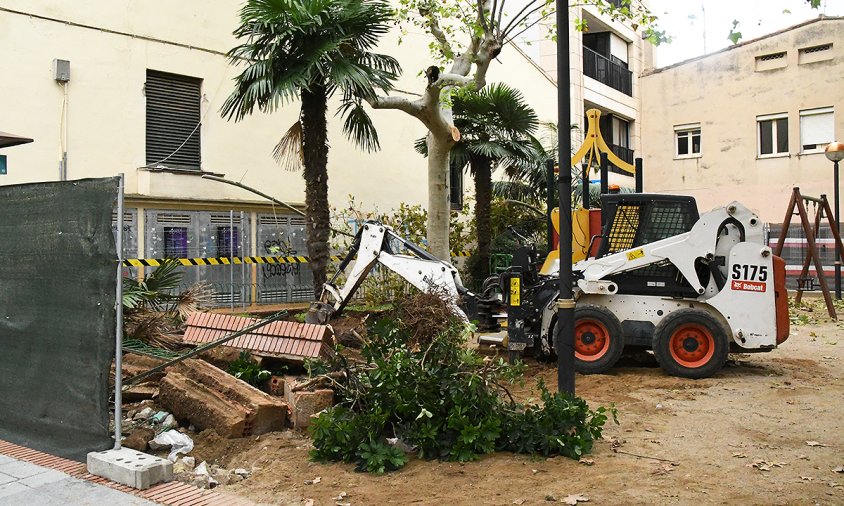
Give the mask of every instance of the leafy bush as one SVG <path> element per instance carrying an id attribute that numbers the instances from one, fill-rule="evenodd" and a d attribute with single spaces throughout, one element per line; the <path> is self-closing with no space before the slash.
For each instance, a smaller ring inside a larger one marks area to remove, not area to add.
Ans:
<path id="1" fill-rule="evenodd" d="M 249 352 L 245 351 L 241 351 L 239 357 L 229 365 L 228 372 L 235 377 L 244 381 L 256 387 L 261 385 L 269 379 L 272 373 L 268 370 L 262 369 L 258 363 L 252 358 Z"/>
<path id="2" fill-rule="evenodd" d="M 339 353 L 321 366 L 321 371 L 329 374 L 339 401 L 338 405 L 321 413 L 312 423 L 313 445 L 312 458 L 319 461 L 339 461 L 355 463 L 358 470 L 380 473 L 401 468 L 408 458 L 398 447 L 405 444 L 414 447 L 419 457 L 455 461 L 469 461 L 497 450 L 505 450 L 528 454 L 559 455 L 575 458 L 591 451 L 594 440 L 599 438 L 608 413 L 614 413 L 614 409 L 599 408 L 592 412 L 583 400 L 563 394 L 551 394 L 541 383 L 542 405 L 521 406 L 509 394 L 506 388 L 522 376 L 524 365 L 508 365 L 504 360 L 480 356 L 465 347 L 467 329 L 444 304 L 439 308 L 441 317 L 448 324 L 425 336 L 418 335 L 418 324 L 411 328 L 400 317 L 419 307 L 422 295 L 408 299 L 399 306 L 398 319 L 382 319 L 370 326 L 367 341 L 361 349 L 362 360 L 354 360 Z M 387 443 L 395 437 L 395 446 Z"/>

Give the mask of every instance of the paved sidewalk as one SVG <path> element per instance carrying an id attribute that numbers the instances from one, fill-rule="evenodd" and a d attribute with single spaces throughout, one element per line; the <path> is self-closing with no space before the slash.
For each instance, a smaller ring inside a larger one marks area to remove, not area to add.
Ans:
<path id="1" fill-rule="evenodd" d="M 100 506 L 105 505 L 128 506 L 141 506 L 154 505 L 154 503 L 132 495 L 81 479 L 75 478 L 65 473 L 6 456 L 0 454 L 0 505 L 17 505 L 60 506 L 81 505 Z"/>

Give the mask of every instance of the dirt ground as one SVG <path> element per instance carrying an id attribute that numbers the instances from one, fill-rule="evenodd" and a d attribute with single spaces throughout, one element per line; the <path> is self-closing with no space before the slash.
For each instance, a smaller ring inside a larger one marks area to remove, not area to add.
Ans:
<path id="1" fill-rule="evenodd" d="M 625 359 L 610 375 L 577 376 L 577 393 L 594 407 L 614 403 L 619 411 L 619 425 L 608 422 L 604 438 L 581 463 L 560 457 L 543 460 L 501 452 L 467 464 L 414 460 L 401 470 L 381 477 L 355 472 L 352 465 L 311 463 L 308 459 L 309 437 L 289 431 L 240 440 L 223 440 L 205 432 L 197 438 L 196 461 L 206 460 L 230 468 L 241 467 L 255 471 L 249 479 L 220 489 L 224 492 L 242 495 L 263 504 L 547 504 L 578 493 L 597 504 L 844 504 L 844 401 L 844 324 L 817 317 L 817 309 L 806 324 L 793 325 L 790 339 L 777 350 L 766 354 L 734 355 L 718 376 L 703 380 L 687 380 L 665 376 L 650 356 L 642 360 Z M 526 387 L 518 391 L 523 400 L 535 394 L 530 386 L 541 376 L 548 385 L 556 385 L 555 368 L 532 362 Z M 304 483 L 319 477 L 318 483 Z"/>

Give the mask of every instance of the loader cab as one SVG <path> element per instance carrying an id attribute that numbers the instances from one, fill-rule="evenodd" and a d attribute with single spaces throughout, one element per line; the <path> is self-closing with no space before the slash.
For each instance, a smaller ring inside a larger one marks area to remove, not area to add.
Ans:
<path id="1" fill-rule="evenodd" d="M 637 247 L 690 231 L 699 218 L 699 214 L 695 199 L 689 196 L 629 193 L 602 195 L 602 240 L 597 256 L 601 257 Z"/>
<path id="2" fill-rule="evenodd" d="M 690 231 L 699 218 L 699 214 L 695 198 L 688 196 L 631 193 L 602 195 L 602 231 L 597 256 L 598 258 L 629 250 Z M 680 297 L 694 297 L 698 295 L 673 265 L 650 265 L 639 269 L 616 275 L 611 278 L 618 286 L 618 293 Z M 702 269 L 700 273 L 701 278 L 709 276 Z"/>

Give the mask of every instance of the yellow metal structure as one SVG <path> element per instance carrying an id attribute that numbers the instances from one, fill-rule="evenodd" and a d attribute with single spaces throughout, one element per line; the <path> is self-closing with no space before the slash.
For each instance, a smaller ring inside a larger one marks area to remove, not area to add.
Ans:
<path id="1" fill-rule="evenodd" d="M 620 169 L 632 175 L 635 174 L 635 167 L 619 158 L 615 153 L 613 153 L 603 138 L 599 126 L 599 120 L 601 115 L 601 111 L 597 109 L 589 109 L 586 114 L 587 118 L 587 131 L 584 142 L 571 159 L 571 166 L 575 166 L 580 162 L 588 155 L 588 165 L 591 166 L 594 160 L 599 160 L 599 153 L 606 153 L 610 162 Z"/>
<path id="2" fill-rule="evenodd" d="M 583 209 L 572 210 L 572 264 L 585 259 L 588 255 L 589 244 L 591 239 L 589 224 L 589 210 Z M 558 249 L 552 249 L 548 254 L 540 270 L 540 274 L 549 275 L 554 272 L 557 268 L 559 257 L 559 253 Z M 559 208 L 552 209 L 551 218 L 553 226 L 558 235 L 560 230 L 559 221 Z"/>
<path id="3" fill-rule="evenodd" d="M 571 159 L 571 167 L 576 166 L 588 156 L 588 166 L 592 166 L 593 162 L 599 159 L 601 153 L 606 153 L 610 162 L 620 169 L 631 174 L 635 174 L 635 167 L 619 158 L 609 147 L 603 138 L 599 126 L 601 111 L 597 109 L 589 109 L 586 114 L 587 118 L 587 131 L 584 142 Z M 585 209 L 572 210 L 572 264 L 587 258 L 589 246 L 591 240 L 589 224 L 589 210 Z M 557 269 L 559 260 L 559 251 L 555 248 L 547 255 L 539 274 L 549 275 Z M 555 208 L 551 214 L 551 221 L 555 230 L 559 235 L 559 209 Z"/>

